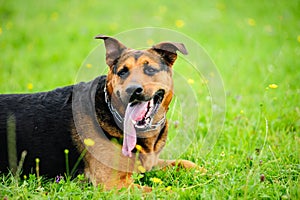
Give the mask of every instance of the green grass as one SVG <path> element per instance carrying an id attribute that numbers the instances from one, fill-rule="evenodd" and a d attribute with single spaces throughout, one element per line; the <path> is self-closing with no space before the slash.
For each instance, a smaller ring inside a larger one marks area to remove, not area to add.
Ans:
<path id="1" fill-rule="evenodd" d="M 145 195 L 146 199 L 164 198 L 173 199 L 300 199 L 300 157 L 299 153 L 300 133 L 300 87 L 299 83 L 300 75 L 300 1 L 257 1 L 246 2 L 237 0 L 219 1 L 163 1 L 136 2 L 132 1 L 64 1 L 10 1 L 0 0 L 0 93 L 13 93 L 45 91 L 74 83 L 78 70 L 90 51 L 102 42 L 92 39 L 97 34 L 115 35 L 127 30 L 152 26 L 173 29 L 185 34 L 203 46 L 216 65 L 224 82 L 226 97 L 226 118 L 222 133 L 209 154 L 200 155 L 201 142 L 195 141 L 181 157 L 195 162 L 207 170 L 205 174 L 194 171 L 178 171 L 174 169 L 146 173 L 144 177 L 136 177 L 136 183 L 153 186 L 153 192 Z M 67 180 L 57 183 L 53 180 L 40 179 L 33 175 L 29 176 L 26 181 L 19 181 L 10 175 L 2 175 L 0 185 L 0 198 L 17 199 L 65 199 L 69 198 L 80 199 L 84 198 L 123 199 L 140 199 L 143 195 L 138 191 L 123 190 L 119 192 L 113 191 L 106 192 L 87 183 L 79 177 L 71 181 Z M 206 100 L 207 92 L 198 90 L 194 87 L 201 106 L 197 139 L 206 134 L 211 114 L 210 104 Z M 187 73 L 178 63 L 175 67 L 178 72 Z M 161 179 L 161 184 L 151 181 L 154 176 Z M 278 85 L 276 89 L 269 88 L 270 83 Z M 171 127 L 170 135 L 176 129 Z M 177 20 L 182 20 L 182 28 Z M 32 83 L 32 88 L 27 86 Z"/>

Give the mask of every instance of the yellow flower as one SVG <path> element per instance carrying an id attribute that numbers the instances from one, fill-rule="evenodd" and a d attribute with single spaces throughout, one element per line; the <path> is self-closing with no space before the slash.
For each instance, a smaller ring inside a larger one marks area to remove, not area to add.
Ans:
<path id="1" fill-rule="evenodd" d="M 243 114 L 244 112 L 244 110 L 240 110 L 240 114 Z"/>
<path id="2" fill-rule="evenodd" d="M 270 83 L 269 88 L 274 89 L 278 88 L 278 85 L 276 84 L 271 84 Z"/>
<path id="3" fill-rule="evenodd" d="M 175 23 L 176 27 L 181 28 L 183 27 L 185 23 L 184 22 L 184 21 L 179 19 L 178 21 L 177 19 Z"/>
<path id="4" fill-rule="evenodd" d="M 95 143 L 95 141 L 90 138 L 86 138 L 85 140 L 84 138 L 84 142 L 86 146 L 93 146 Z"/>
<path id="5" fill-rule="evenodd" d="M 39 158 L 36 158 L 35 161 L 37 164 L 41 161 L 40 160 Z"/>
<path id="6" fill-rule="evenodd" d="M 151 182 L 161 184 L 164 182 L 160 179 L 155 177 L 153 178 L 151 178 L 150 181 L 153 181 Z"/>
<path id="7" fill-rule="evenodd" d="M 58 14 L 57 12 L 53 12 L 51 15 L 51 20 L 56 21 L 57 20 L 59 15 Z"/>
<path id="8" fill-rule="evenodd" d="M 300 35 L 297 36 L 297 40 L 300 44 Z"/>
<path id="9" fill-rule="evenodd" d="M 152 46 L 154 43 L 155 42 L 151 39 L 148 39 L 146 42 L 148 46 Z"/>
<path id="10" fill-rule="evenodd" d="M 33 88 L 33 84 L 32 83 L 28 83 L 27 85 L 27 89 L 30 90 L 34 89 Z"/>
<path id="11" fill-rule="evenodd" d="M 146 172 L 146 169 L 142 166 L 141 165 L 139 166 L 138 167 L 139 172 L 144 173 Z"/>
<path id="12" fill-rule="evenodd" d="M 66 148 L 64 151 L 65 154 L 68 154 L 69 152 L 68 148 L 67 150 Z"/>
<path id="13" fill-rule="evenodd" d="M 170 191 L 172 188 L 173 187 L 169 186 L 165 188 L 166 191 Z"/>
<path id="14" fill-rule="evenodd" d="M 112 23 L 109 25 L 109 29 L 112 31 L 116 31 L 118 28 L 119 27 L 117 23 Z"/>
<path id="15" fill-rule="evenodd" d="M 165 6 L 159 6 L 159 12 L 160 14 L 164 14 L 167 10 L 167 7 Z"/>
<path id="16" fill-rule="evenodd" d="M 89 63 L 87 64 L 86 65 L 87 68 L 92 68 L 92 64 Z"/>
<path id="17" fill-rule="evenodd" d="M 202 84 L 206 85 L 206 83 L 207 85 L 209 81 L 208 80 L 204 78 L 202 81 Z"/>
<path id="18" fill-rule="evenodd" d="M 13 23 L 12 22 L 8 22 L 6 25 L 6 29 L 9 30 L 13 27 Z"/>
<path id="19" fill-rule="evenodd" d="M 221 11 L 226 10 L 226 5 L 222 3 L 217 3 L 216 6 L 217 9 Z"/>
<path id="20" fill-rule="evenodd" d="M 190 84 L 194 84 L 195 81 L 192 79 L 188 79 L 188 83 Z"/>
<path id="21" fill-rule="evenodd" d="M 224 157 L 225 155 L 224 151 L 222 151 L 220 155 L 220 156 Z"/>
<path id="22" fill-rule="evenodd" d="M 252 18 L 248 18 L 248 25 L 253 26 L 255 26 L 256 25 L 256 21 Z"/>
<path id="23" fill-rule="evenodd" d="M 27 176 L 25 175 L 23 177 L 25 181 L 27 178 Z"/>
<path id="24" fill-rule="evenodd" d="M 142 150 L 142 147 L 141 146 L 137 144 L 136 147 L 137 150 L 140 151 Z"/>

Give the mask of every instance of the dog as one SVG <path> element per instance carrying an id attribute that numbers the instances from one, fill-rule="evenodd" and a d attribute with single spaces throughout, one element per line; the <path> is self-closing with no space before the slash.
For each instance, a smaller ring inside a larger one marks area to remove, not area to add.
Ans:
<path id="1" fill-rule="evenodd" d="M 173 95 L 172 67 L 177 57 L 177 52 L 187 55 L 187 51 L 183 43 L 169 42 L 162 42 L 144 50 L 129 49 L 115 38 L 103 35 L 99 35 L 94 38 L 104 40 L 106 52 L 106 63 L 109 69 L 107 75 L 100 76 L 89 82 L 84 82 L 46 92 L 30 94 L 6 94 L 0 95 L 0 172 L 15 171 L 20 160 L 22 161 L 22 174 L 34 173 L 37 165 L 35 158 L 39 158 L 39 174 L 51 177 L 66 173 L 66 161 L 70 167 L 76 165 L 76 172 L 72 174 L 83 173 L 95 186 L 101 185 L 106 189 L 129 187 L 133 185 L 132 173 L 137 172 L 143 173 L 157 167 L 163 167 L 179 165 L 185 168 L 193 168 L 197 167 L 195 163 L 185 160 L 159 160 L 159 155 L 166 143 L 168 131 L 168 122 L 166 118 L 166 114 Z M 20 155 L 25 151 L 28 153 L 25 157 Z M 83 160 L 77 160 L 83 155 Z M 64 153 L 68 149 L 68 154 Z M 79 165 L 74 164 L 79 161 Z"/>

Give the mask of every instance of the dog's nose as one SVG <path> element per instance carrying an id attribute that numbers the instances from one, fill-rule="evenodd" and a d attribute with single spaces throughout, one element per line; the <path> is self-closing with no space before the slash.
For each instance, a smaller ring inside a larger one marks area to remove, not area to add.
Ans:
<path id="1" fill-rule="evenodd" d="M 137 96 L 141 95 L 143 91 L 143 87 L 141 85 L 137 84 L 133 85 L 129 85 L 126 89 L 127 94 Z"/>

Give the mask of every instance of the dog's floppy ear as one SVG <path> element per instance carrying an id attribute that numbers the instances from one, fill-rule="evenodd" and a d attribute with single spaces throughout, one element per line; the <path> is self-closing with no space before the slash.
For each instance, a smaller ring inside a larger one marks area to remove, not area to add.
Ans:
<path id="1" fill-rule="evenodd" d="M 106 52 L 106 62 L 109 67 L 112 67 L 120 57 L 120 56 L 122 53 L 127 47 L 117 40 L 111 37 L 100 34 L 95 37 L 95 39 L 103 39 L 105 44 Z"/>
<path id="2" fill-rule="evenodd" d="M 173 42 L 162 42 L 160 43 L 155 45 L 150 49 L 153 50 L 160 54 L 161 56 L 169 66 L 172 66 L 175 61 L 177 57 L 177 53 L 176 52 L 178 51 L 185 55 L 189 54 L 188 53 L 184 45 L 185 44 Z"/>

